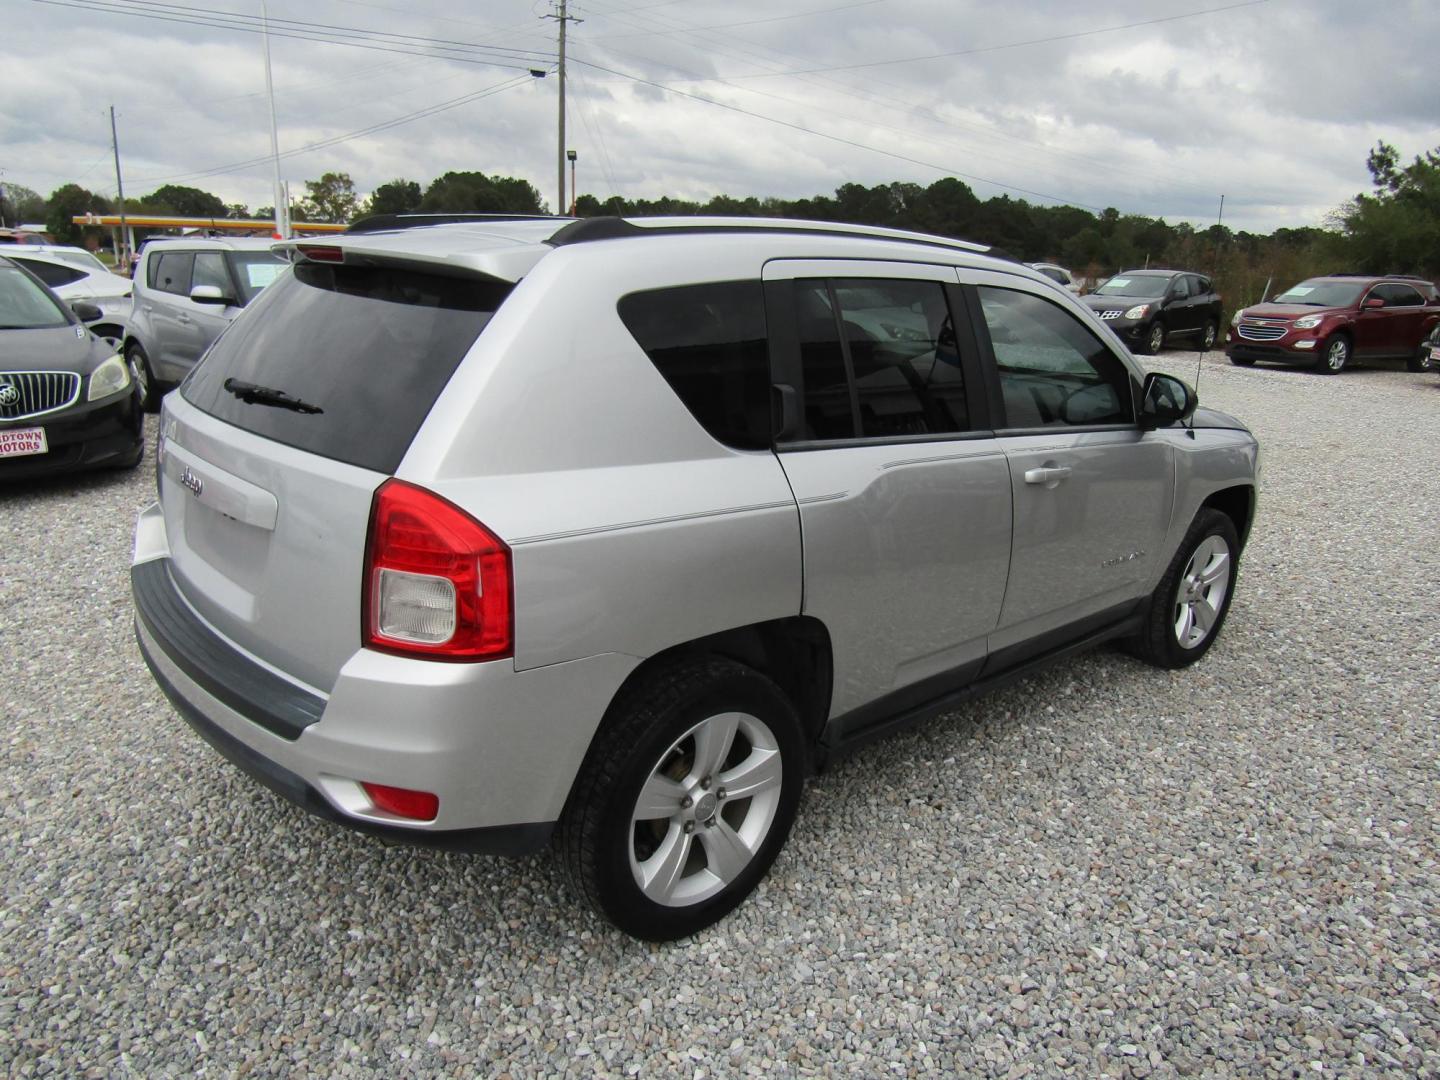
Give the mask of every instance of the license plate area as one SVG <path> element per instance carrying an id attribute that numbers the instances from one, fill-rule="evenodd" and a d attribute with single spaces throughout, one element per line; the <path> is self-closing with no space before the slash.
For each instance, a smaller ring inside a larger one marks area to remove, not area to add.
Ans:
<path id="1" fill-rule="evenodd" d="M 40 427 L 0 430 L 0 458 L 36 455 L 48 452 L 48 444 L 45 429 Z"/>

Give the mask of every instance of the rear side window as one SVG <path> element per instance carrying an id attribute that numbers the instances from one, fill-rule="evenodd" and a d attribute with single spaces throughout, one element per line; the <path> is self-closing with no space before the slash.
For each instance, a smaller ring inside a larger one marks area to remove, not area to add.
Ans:
<path id="1" fill-rule="evenodd" d="M 804 384 L 805 439 L 882 438 L 967 432 L 971 427 L 954 323 L 943 285 L 932 280 L 866 279 L 802 280 L 796 283 L 797 324 Z"/>
<path id="2" fill-rule="evenodd" d="M 763 293 L 760 281 L 739 281 L 676 287 L 629 294 L 619 300 L 618 313 L 623 323 L 685 406 L 712 437 L 731 447 L 762 450 L 770 445 L 769 372 Z"/>
<path id="3" fill-rule="evenodd" d="M 152 288 L 177 295 L 188 295 L 194 259 L 194 252 L 171 252 L 160 253 L 153 261 L 148 283 Z"/>
<path id="4" fill-rule="evenodd" d="M 387 474 L 395 471 L 423 421 L 459 363 L 510 290 L 509 284 L 389 267 L 326 266 L 303 263 L 278 278 L 217 341 L 183 385 L 182 395 L 198 408 L 237 427 L 311 453 Z M 273 405 L 244 402 L 224 385 L 228 379 L 276 390 L 322 411 L 304 412 Z"/>
<path id="5" fill-rule="evenodd" d="M 87 276 L 83 271 L 36 260 L 17 258 L 16 261 L 32 272 L 48 286 L 55 288 L 70 284 Z"/>

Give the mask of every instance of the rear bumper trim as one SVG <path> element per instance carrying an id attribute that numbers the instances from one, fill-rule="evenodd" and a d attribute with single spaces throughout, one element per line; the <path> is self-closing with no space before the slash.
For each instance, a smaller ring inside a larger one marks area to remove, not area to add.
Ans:
<path id="1" fill-rule="evenodd" d="M 184 720 L 222 756 L 254 780 L 309 813 L 344 827 L 392 841 L 442 850 L 509 856 L 531 855 L 548 844 L 555 822 L 530 823 L 463 829 L 428 831 L 394 827 L 353 818 L 338 811 L 313 787 L 300 776 L 281 766 L 228 733 L 205 715 L 179 691 L 149 655 L 143 635 L 137 632 L 141 653 L 157 683 Z"/>
<path id="2" fill-rule="evenodd" d="M 309 726 L 319 721 L 326 706 L 325 700 L 277 676 L 230 646 L 199 618 L 182 599 L 169 569 L 171 560 L 162 558 L 136 564 L 131 568 L 132 588 L 137 615 L 154 641 L 176 667 L 214 698 L 276 736 L 293 741 Z"/>

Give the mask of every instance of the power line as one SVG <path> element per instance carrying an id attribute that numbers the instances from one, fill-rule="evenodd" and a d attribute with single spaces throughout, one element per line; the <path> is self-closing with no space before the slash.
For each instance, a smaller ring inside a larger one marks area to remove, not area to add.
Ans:
<path id="1" fill-rule="evenodd" d="M 357 130 L 280 152 L 279 157 L 288 158 L 333 146 L 444 112 L 530 82 L 528 75 L 520 77 L 513 77 L 501 83 Z M 270 154 L 188 173 L 132 178 L 150 184 L 186 179 L 193 180 L 242 171 L 272 161 Z"/>
<path id="2" fill-rule="evenodd" d="M 295 33 L 271 28 L 271 36 L 357 48 L 403 55 L 420 56 L 438 60 L 521 70 L 537 67 L 537 60 L 522 56 L 508 56 L 502 58 L 520 61 L 514 64 L 502 63 L 499 59 L 473 55 L 438 55 L 433 51 L 424 51 L 424 47 L 403 48 L 393 44 L 378 44 L 379 39 L 356 40 L 319 34 Z M 188 17 L 177 14 L 165 14 L 116 6 L 118 0 L 31 0 L 35 3 L 78 10 L 123 15 L 150 20 L 260 34 L 262 30 L 259 25 L 247 25 L 201 17 Z"/>
<path id="3" fill-rule="evenodd" d="M 855 70 L 938 59 L 974 55 L 1118 32 L 1266 4 L 1271 0 L 1242 0 L 1240 2 L 1118 25 L 1001 44 L 915 56 L 850 64 L 808 68 L 788 71 L 735 76 L 731 78 L 767 78 L 793 75 Z"/>
<path id="4" fill-rule="evenodd" d="M 690 28 L 694 30 L 711 30 L 735 28 L 808 18 L 817 15 L 834 13 L 889 2 L 889 0 L 856 0 L 854 2 L 789 14 Z M 625 34 L 613 34 L 590 37 L 591 42 L 611 39 L 663 35 L 671 31 L 651 30 Z M 624 12 L 607 12 L 596 9 L 595 14 L 603 16 L 614 16 Z"/>
<path id="5" fill-rule="evenodd" d="M 706 97 L 578 58 L 572 57 L 573 62 L 679 96 L 841 144 L 875 153 L 1006 190 L 1032 196 L 1056 203 L 1075 206 L 1100 212 L 1102 208 L 1063 197 L 1003 183 L 992 179 L 964 172 L 947 165 L 943 165 L 869 145 L 858 141 L 746 109 L 739 106 Z"/>

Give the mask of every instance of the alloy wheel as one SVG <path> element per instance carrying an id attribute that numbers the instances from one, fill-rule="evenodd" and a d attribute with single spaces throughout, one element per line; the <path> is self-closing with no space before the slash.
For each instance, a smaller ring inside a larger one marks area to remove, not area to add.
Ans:
<path id="1" fill-rule="evenodd" d="M 703 719 L 674 742 L 653 766 L 641 790 L 632 813 L 628 859 L 636 884 L 652 902 L 675 908 L 698 903 L 718 894 L 744 871 L 766 840 L 779 807 L 783 773 L 780 747 L 770 728 L 756 716 L 742 712 L 725 712 Z"/>
<path id="2" fill-rule="evenodd" d="M 1207 639 L 1224 607 L 1224 602 L 1230 585 L 1232 560 L 1229 546 L 1222 537 L 1211 534 L 1196 547 L 1180 579 L 1175 600 L 1174 627 L 1177 642 L 1184 649 L 1195 649 Z"/>

